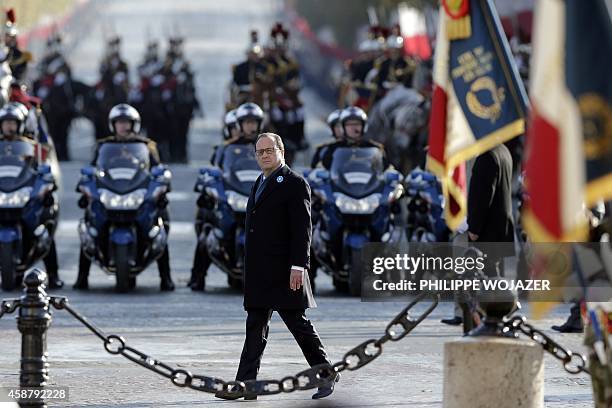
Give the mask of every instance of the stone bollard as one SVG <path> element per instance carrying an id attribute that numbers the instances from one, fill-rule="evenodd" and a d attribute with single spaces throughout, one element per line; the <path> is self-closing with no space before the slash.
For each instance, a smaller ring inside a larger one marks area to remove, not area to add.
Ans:
<path id="1" fill-rule="evenodd" d="M 518 307 L 513 294 L 498 292 L 485 294 L 479 301 L 480 309 L 486 314 L 480 325 L 469 333 L 467 337 L 444 344 L 444 391 L 443 408 L 544 408 L 544 369 L 543 350 L 541 346 L 532 341 L 517 339 L 515 334 L 504 329 L 503 318 Z"/>
<path id="2" fill-rule="evenodd" d="M 22 335 L 20 382 L 20 387 L 44 387 L 48 379 L 48 371 L 46 333 L 51 321 L 51 316 L 49 312 L 49 299 L 45 291 L 46 273 L 38 269 L 34 268 L 27 273 L 24 279 L 25 288 L 24 293 L 21 297 L 21 305 L 17 319 L 17 326 Z M 44 401 L 37 402 L 21 402 L 20 407 L 47 407 Z"/>
<path id="3" fill-rule="evenodd" d="M 444 347 L 444 387 L 443 408 L 544 408 L 544 365 L 542 347 L 533 342 L 503 337 L 466 337 L 459 340 L 446 343 Z"/>

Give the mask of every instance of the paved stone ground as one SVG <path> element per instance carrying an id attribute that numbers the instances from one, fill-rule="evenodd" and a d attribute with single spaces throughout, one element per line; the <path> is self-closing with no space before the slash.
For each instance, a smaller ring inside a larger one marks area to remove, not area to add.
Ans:
<path id="1" fill-rule="evenodd" d="M 226 0 L 222 2 L 191 0 L 151 0 L 144 2 L 133 0 L 104 2 L 103 13 L 69 58 L 77 76 L 89 82 L 96 80 L 97 64 L 102 51 L 101 22 L 112 22 L 124 38 L 124 53 L 133 67 L 142 55 L 147 26 L 159 37 L 177 22 L 188 39 L 186 51 L 197 73 L 198 87 L 207 117 L 195 120 L 190 141 L 191 165 L 174 167 L 173 193 L 170 198 L 172 225 L 170 244 L 173 273 L 178 289 L 172 293 L 159 293 L 156 267 L 149 268 L 138 278 L 138 289 L 130 295 L 113 294 L 114 279 L 93 267 L 89 293 L 76 292 L 68 288 L 55 294 L 69 296 L 71 304 L 106 332 L 119 334 L 127 338 L 129 344 L 167 363 L 195 372 L 233 380 L 242 346 L 245 314 L 240 294 L 227 288 L 225 275 L 215 268 L 210 271 L 207 292 L 195 294 L 186 288 L 195 243 L 192 225 L 196 198 L 192 190 L 198 168 L 210 155 L 211 146 L 218 143 L 224 88 L 229 78 L 229 66 L 242 58 L 251 26 L 265 33 L 280 8 L 277 1 Z M 212 395 L 176 388 L 170 382 L 120 357 L 106 354 L 100 341 L 64 312 L 56 312 L 48 337 L 51 385 L 70 386 L 70 402 L 50 406 L 85 407 L 170 407 L 223 406 L 231 403 L 214 399 Z M 397 343 L 389 344 L 377 361 L 359 371 L 344 374 L 332 398 L 317 402 L 310 400 L 311 391 L 261 398 L 253 404 L 263 407 L 309 406 L 380 407 L 438 407 L 442 405 L 443 343 L 460 338 L 460 329 L 441 325 L 439 320 L 452 314 L 452 304 L 444 303 L 408 337 Z M 390 319 L 405 306 L 400 303 L 367 303 L 334 293 L 330 277 L 321 274 L 317 279 L 319 308 L 309 312 L 333 361 L 339 361 L 345 352 L 367 339 L 379 337 Z M 76 125 L 71 137 L 74 162 L 63 164 L 62 221 L 57 238 L 62 276 L 70 286 L 75 279 L 78 250 L 76 223 L 81 214 L 76 205 L 77 196 L 73 191 L 82 162 L 89 159 L 93 140 L 89 124 L 81 122 Z M 589 377 L 568 375 L 552 357 L 546 357 L 545 401 L 547 407 L 592 407 Z M 272 323 L 269 342 L 263 361 L 260 378 L 280 378 L 306 369 L 306 363 L 290 334 L 275 314 Z M 13 317 L 5 317 L 0 322 L 0 385 L 18 385 L 20 342 Z M 308 136 L 313 144 L 327 137 L 322 121 L 329 109 L 310 92 L 305 91 Z M 571 349 L 582 350 L 581 335 L 560 335 L 547 330 L 551 325 L 563 321 L 568 307 L 558 307 L 548 318 L 535 323 Z M 305 157 L 298 157 L 298 166 L 305 164 Z M 18 295 L 2 293 L 1 298 Z"/>

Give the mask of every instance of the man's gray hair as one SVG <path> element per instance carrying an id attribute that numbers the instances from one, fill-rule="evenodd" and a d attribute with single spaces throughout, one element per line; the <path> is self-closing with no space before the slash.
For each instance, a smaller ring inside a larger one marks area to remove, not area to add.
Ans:
<path id="1" fill-rule="evenodd" d="M 261 139 L 265 137 L 271 138 L 274 142 L 275 148 L 276 146 L 279 150 L 284 151 L 284 145 L 281 137 L 277 134 L 269 132 L 264 132 L 266 133 L 262 133 L 257 136 L 256 143 Z"/>

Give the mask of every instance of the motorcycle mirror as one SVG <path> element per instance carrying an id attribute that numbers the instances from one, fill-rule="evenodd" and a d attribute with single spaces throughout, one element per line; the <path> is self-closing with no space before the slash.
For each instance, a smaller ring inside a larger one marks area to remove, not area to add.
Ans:
<path id="1" fill-rule="evenodd" d="M 162 166 L 153 166 L 151 170 L 151 174 L 155 177 L 157 177 L 162 176 L 165 170 L 166 169 Z"/>
<path id="2" fill-rule="evenodd" d="M 329 180 L 329 171 L 321 169 L 319 169 L 315 171 L 315 176 L 321 179 L 327 180 L 328 178 Z"/>
<path id="3" fill-rule="evenodd" d="M 385 179 L 386 183 L 389 183 L 395 181 L 399 181 L 400 179 L 400 174 L 396 171 L 389 171 L 385 172 Z"/>
<path id="4" fill-rule="evenodd" d="M 208 170 L 208 174 L 213 177 L 221 177 L 222 175 L 222 173 L 220 169 L 214 168 L 209 168 Z"/>
<path id="5" fill-rule="evenodd" d="M 80 173 L 81 171 L 81 175 L 85 176 L 89 176 L 91 177 L 95 175 L 95 168 L 91 166 L 89 166 L 81 168 Z"/>
<path id="6" fill-rule="evenodd" d="M 42 175 L 51 173 L 51 167 L 47 164 L 40 164 L 38 168 L 38 173 Z"/>

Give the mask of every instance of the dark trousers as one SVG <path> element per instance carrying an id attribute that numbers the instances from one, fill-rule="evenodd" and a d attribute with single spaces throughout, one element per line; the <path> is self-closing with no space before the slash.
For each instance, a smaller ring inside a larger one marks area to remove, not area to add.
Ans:
<path id="1" fill-rule="evenodd" d="M 246 336 L 238 370 L 235 380 L 242 381 L 256 379 L 260 366 L 261 361 L 267 342 L 269 330 L 269 323 L 273 310 L 269 309 L 247 309 L 248 314 L 246 322 Z M 276 310 L 297 342 L 310 366 L 321 364 L 330 363 L 320 339 L 314 327 L 305 315 L 305 310 Z"/>

